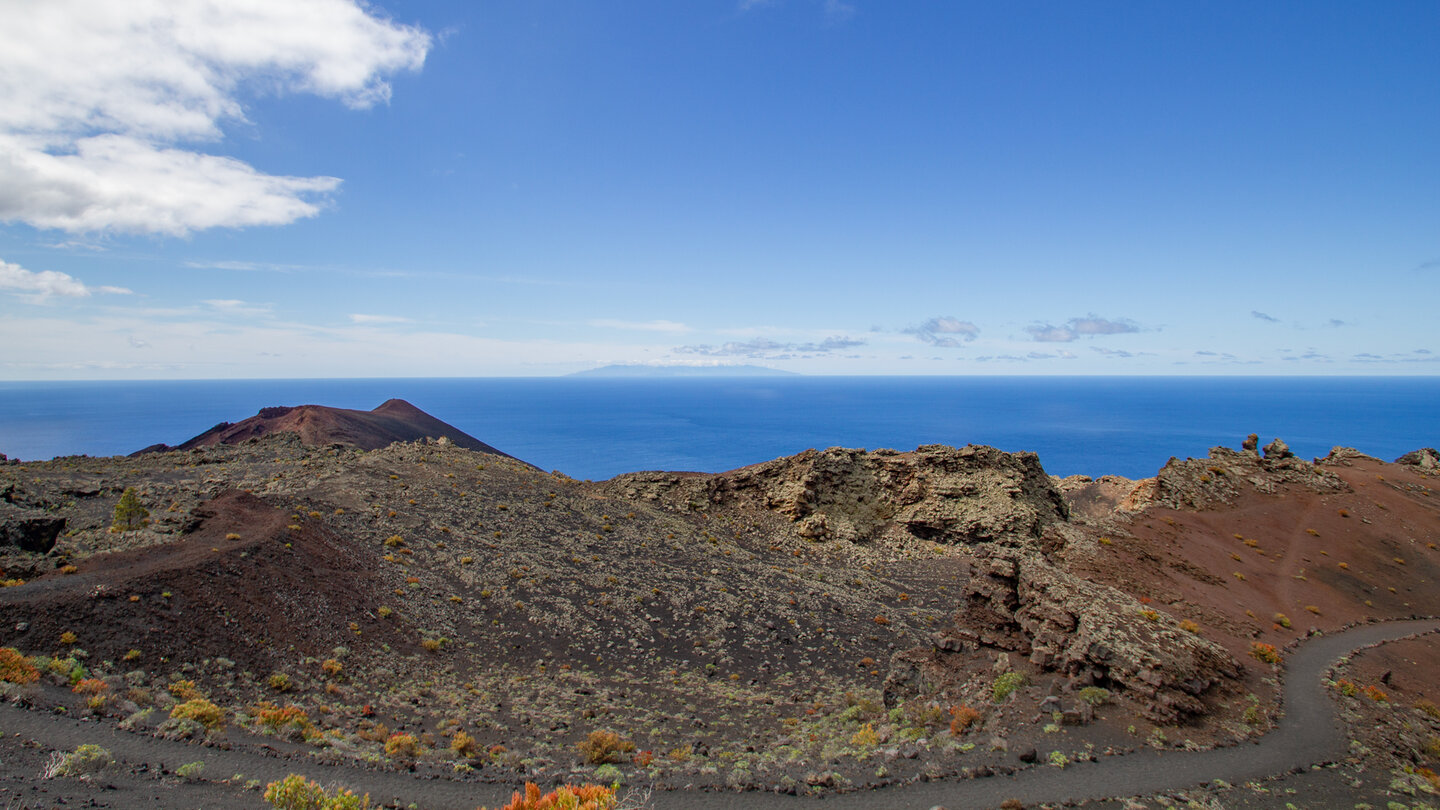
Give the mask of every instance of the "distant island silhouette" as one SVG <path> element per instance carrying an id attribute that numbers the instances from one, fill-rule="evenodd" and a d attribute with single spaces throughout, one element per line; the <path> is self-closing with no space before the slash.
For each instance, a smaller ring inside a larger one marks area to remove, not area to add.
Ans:
<path id="1" fill-rule="evenodd" d="M 800 376 L 795 373 L 761 366 L 749 365 L 724 365 L 716 366 L 672 365 L 660 366 L 636 364 L 617 364 L 590 369 L 566 375 L 571 377 L 648 378 L 709 377 Z"/>

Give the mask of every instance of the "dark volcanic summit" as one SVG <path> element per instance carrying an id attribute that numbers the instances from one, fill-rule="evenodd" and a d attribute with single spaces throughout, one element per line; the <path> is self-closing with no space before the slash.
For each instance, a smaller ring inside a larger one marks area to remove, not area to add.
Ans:
<path id="1" fill-rule="evenodd" d="M 142 449 L 139 453 L 184 450 L 220 444 L 232 445 L 282 432 L 296 433 L 305 445 L 320 446 L 336 443 L 351 444 L 363 450 L 374 450 L 399 442 L 446 438 L 455 445 L 466 449 L 508 457 L 512 457 L 401 399 L 390 399 L 369 412 L 316 405 L 264 407 L 254 416 L 237 423 L 223 422 L 175 447 L 159 444 Z"/>

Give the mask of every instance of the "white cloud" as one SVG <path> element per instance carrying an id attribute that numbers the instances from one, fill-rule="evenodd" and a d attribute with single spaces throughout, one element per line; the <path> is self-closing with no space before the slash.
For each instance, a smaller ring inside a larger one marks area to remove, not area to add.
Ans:
<path id="1" fill-rule="evenodd" d="M 349 315 L 350 320 L 356 324 L 387 324 L 406 323 L 411 322 L 411 319 L 406 317 L 375 314 L 366 314 L 357 313 Z"/>
<path id="2" fill-rule="evenodd" d="M 665 320 L 657 320 L 642 322 L 638 322 L 609 319 L 596 319 L 587 322 L 590 327 L 640 331 L 648 331 L 674 333 L 690 332 L 691 328 L 682 323 Z"/>
<path id="3" fill-rule="evenodd" d="M 918 339 L 934 346 L 952 348 L 959 347 L 962 341 L 973 341 L 981 330 L 972 322 L 959 320 L 953 317 L 945 316 L 930 319 L 919 326 L 905 330 L 906 333 L 915 335 Z"/>
<path id="4" fill-rule="evenodd" d="M 1072 318 L 1063 326 L 1055 326 L 1048 324 L 1036 324 L 1025 328 L 1033 340 L 1039 342 L 1072 342 L 1081 337 L 1103 335 L 1134 333 L 1140 331 L 1140 327 L 1127 319 L 1111 320 L 1091 314 L 1084 317 Z"/>
<path id="5" fill-rule="evenodd" d="M 220 139 L 224 122 L 245 122 L 241 98 L 247 93 L 305 92 L 336 99 L 356 109 L 387 101 L 391 93 L 385 75 L 421 67 L 431 40 L 425 31 L 385 20 L 354 0 L 49 0 L 0 0 L 6 23 L 0 27 L 0 220 L 74 232 L 123 231 L 179 235 L 206 228 L 280 224 L 315 215 L 339 183 L 337 178 L 272 176 L 232 158 L 196 152 L 181 145 Z"/>
<path id="6" fill-rule="evenodd" d="M 43 300 L 53 296 L 72 297 L 88 297 L 94 292 L 113 294 L 130 294 L 130 290 L 124 288 L 110 286 L 90 287 L 70 275 L 56 271 L 32 271 L 15 264 L 0 260 L 0 289 L 29 295 L 34 298 Z"/>

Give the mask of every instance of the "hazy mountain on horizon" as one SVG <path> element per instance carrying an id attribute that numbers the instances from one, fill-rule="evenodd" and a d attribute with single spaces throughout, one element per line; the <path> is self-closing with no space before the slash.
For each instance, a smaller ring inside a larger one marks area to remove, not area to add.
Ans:
<path id="1" fill-rule="evenodd" d="M 707 366 L 672 365 L 662 366 L 635 364 L 614 364 L 572 373 L 565 376 L 576 377 L 622 377 L 655 378 L 694 377 L 722 377 L 799 376 L 795 373 L 761 366 L 749 365 L 729 365 Z"/>

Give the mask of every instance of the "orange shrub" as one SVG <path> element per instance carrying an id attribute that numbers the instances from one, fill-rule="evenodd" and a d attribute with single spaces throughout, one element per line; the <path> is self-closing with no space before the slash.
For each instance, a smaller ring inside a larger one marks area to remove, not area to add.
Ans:
<path id="1" fill-rule="evenodd" d="M 457 731 L 451 739 L 449 747 L 458 756 L 468 758 L 475 756 L 478 752 L 478 750 L 475 739 L 469 734 L 463 731 Z"/>
<path id="2" fill-rule="evenodd" d="M 72 687 L 72 691 L 77 694 L 92 696 L 98 696 L 103 695 L 109 691 L 109 685 L 104 681 L 97 678 L 86 678 L 80 680 Z"/>
<path id="3" fill-rule="evenodd" d="M 573 808 L 577 810 L 612 810 L 618 802 L 613 789 L 596 785 L 573 786 L 565 785 L 543 794 L 536 784 L 527 782 L 524 792 L 516 791 L 513 795 L 511 801 L 499 810 L 559 810 Z"/>
<path id="4" fill-rule="evenodd" d="M 950 708 L 951 719 L 950 730 L 952 735 L 959 736 L 981 719 L 980 713 L 972 707 L 966 706 L 959 706 Z"/>
<path id="5" fill-rule="evenodd" d="M 398 732 L 391 735 L 386 741 L 384 746 L 385 754 L 390 757 L 413 758 L 419 756 L 419 742 L 415 736 L 408 733 Z"/>
<path id="6" fill-rule="evenodd" d="M 39 680 L 39 671 L 26 657 L 13 648 L 3 647 L 0 651 L 0 681 L 18 684 L 28 684 Z"/>
<path id="7" fill-rule="evenodd" d="M 311 723 L 307 712 L 302 708 L 292 704 L 281 708 L 267 701 L 263 701 L 252 707 L 251 712 L 256 721 L 271 731 L 276 731 L 288 725 L 294 725 L 302 729 L 310 727 Z"/>
<path id="8" fill-rule="evenodd" d="M 597 765 L 620 761 L 621 755 L 633 752 L 636 748 L 635 744 L 610 731 L 597 730 L 591 732 L 586 739 L 577 744 L 577 749 L 587 763 Z"/>
<path id="9" fill-rule="evenodd" d="M 1252 642 L 1249 654 L 1253 657 L 1262 662 L 1270 664 L 1276 664 L 1280 663 L 1282 659 L 1275 647 L 1272 645 L 1260 642 Z"/>

